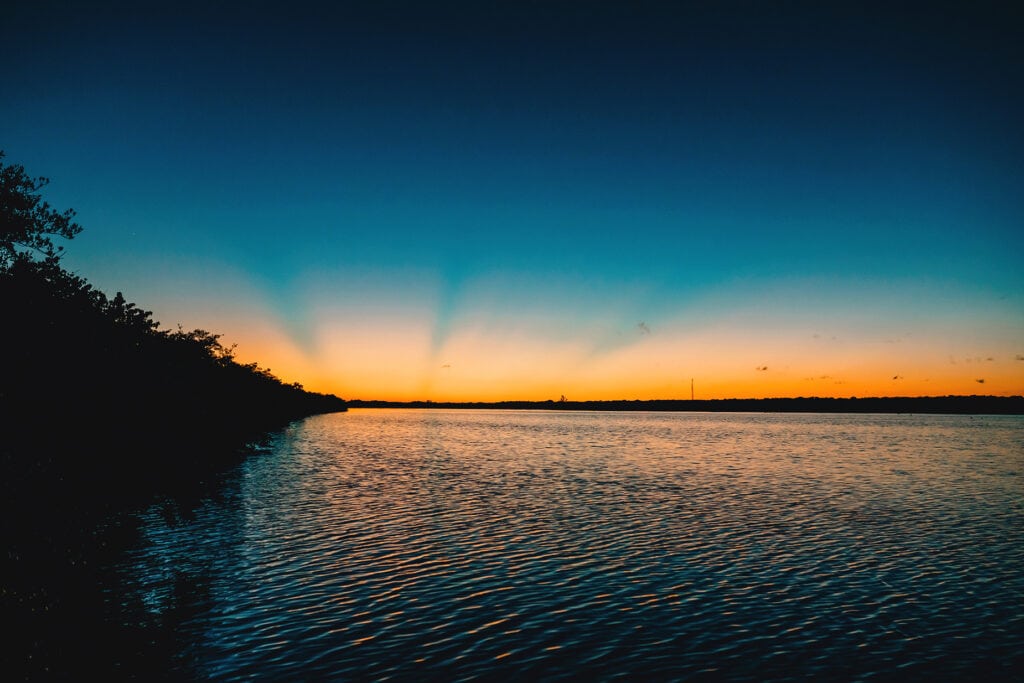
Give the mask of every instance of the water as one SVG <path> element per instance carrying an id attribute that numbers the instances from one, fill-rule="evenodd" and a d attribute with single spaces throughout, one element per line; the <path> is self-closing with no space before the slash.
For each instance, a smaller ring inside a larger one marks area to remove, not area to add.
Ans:
<path id="1" fill-rule="evenodd" d="M 361 680 L 579 679 L 833 679 L 1011 677 L 1024 662 L 1024 421 L 1017 417 L 358 410 L 297 422 L 230 475 L 222 495 L 181 514 L 160 504 L 143 514 L 143 543 L 122 563 L 117 597 L 172 623 L 181 645 L 175 664 L 192 675 L 227 680 L 262 678 Z"/>

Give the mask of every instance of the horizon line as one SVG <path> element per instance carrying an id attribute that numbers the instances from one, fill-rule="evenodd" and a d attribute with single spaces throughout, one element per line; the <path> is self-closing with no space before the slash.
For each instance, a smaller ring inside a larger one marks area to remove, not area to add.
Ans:
<path id="1" fill-rule="evenodd" d="M 753 399 L 638 399 L 578 401 L 548 399 L 540 401 L 517 400 L 495 401 L 439 401 L 429 400 L 397 401 L 353 399 L 345 401 L 346 409 L 373 408 L 446 409 L 475 409 L 544 410 L 558 411 L 587 410 L 599 412 L 696 412 L 729 413 L 756 412 L 771 413 L 854 414 L 937 414 L 960 415 L 1024 415 L 1024 396 L 962 395 L 895 397 L 788 397 Z"/>
<path id="2" fill-rule="evenodd" d="M 827 396 L 763 397 L 691 398 L 659 398 L 643 399 L 637 398 L 599 399 L 509 399 L 485 400 L 469 399 L 465 400 L 415 399 L 363 399 L 359 398 L 343 399 L 347 402 L 378 403 L 414 403 L 457 404 L 546 403 L 617 403 L 670 402 L 689 403 L 727 401 L 784 401 L 809 400 L 832 401 L 865 400 L 924 400 L 947 399 L 996 399 L 1001 400 L 1024 399 L 1022 394 L 1001 395 L 989 394 L 943 394 L 945 395 L 891 396 L 854 396 L 832 397 Z"/>

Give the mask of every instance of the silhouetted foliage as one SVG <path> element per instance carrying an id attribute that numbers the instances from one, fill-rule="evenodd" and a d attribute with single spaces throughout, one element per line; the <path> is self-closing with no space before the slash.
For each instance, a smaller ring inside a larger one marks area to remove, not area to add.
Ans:
<path id="1" fill-rule="evenodd" d="M 235 443 L 241 436 L 261 431 L 269 425 L 311 413 L 345 409 L 339 398 L 302 391 L 301 385 L 284 383 L 254 363 L 243 365 L 235 362 L 234 348 L 221 344 L 221 336 L 204 330 L 161 330 L 151 313 L 126 300 L 120 291 L 111 299 L 82 278 L 63 269 L 59 263 L 62 248 L 53 244 L 53 238 L 73 238 L 82 228 L 72 221 L 74 211 L 57 212 L 38 195 L 48 179 L 30 177 L 21 166 L 0 163 L 0 298 L 7 331 L 0 343 L 9 366 L 0 389 L 0 402 L 10 434 L 24 434 L 29 441 L 56 438 L 52 429 L 33 431 L 27 427 L 59 422 L 78 444 L 104 442 L 103 454 L 123 454 L 131 436 L 149 444 L 116 463 L 118 467 L 151 467 L 156 460 L 152 450 L 173 450 L 176 440 Z M 90 468 L 103 458 L 96 454 Z"/>
<path id="2" fill-rule="evenodd" d="M 301 385 L 285 383 L 254 363 L 240 365 L 218 335 L 204 330 L 162 330 L 150 312 L 127 301 L 120 291 L 112 299 L 60 265 L 61 248 L 52 239 L 74 237 L 80 230 L 71 211 L 57 212 L 38 196 L 47 179 L 29 177 L 22 167 L 0 163 L 0 310 L 3 316 L 0 355 L 5 360 L 0 383 L 0 478 L 5 551 L 0 611 L 18 625 L 0 664 L 12 678 L 74 673 L 79 678 L 91 660 L 103 679 L 114 673 L 82 630 L 104 629 L 102 611 L 111 607 L 98 592 L 94 569 L 112 512 L 149 500 L 156 491 L 186 490 L 212 478 L 217 470 L 241 455 L 243 446 L 291 420 L 315 413 L 345 410 L 345 403 L 337 397 L 303 391 Z M 128 639 L 147 652 L 152 633 Z M 127 636 L 123 615 L 112 620 L 119 639 Z"/>
<path id="3" fill-rule="evenodd" d="M 53 244 L 53 237 L 72 238 L 83 229 L 72 220 L 76 213 L 69 209 L 62 213 L 52 209 L 48 203 L 42 200 L 39 191 L 49 183 L 49 179 L 41 176 L 34 178 L 27 175 L 22 165 L 3 165 L 4 152 L 0 150 L 0 267 L 8 267 L 15 261 L 40 256 L 51 264 L 58 261 L 64 247 Z"/>

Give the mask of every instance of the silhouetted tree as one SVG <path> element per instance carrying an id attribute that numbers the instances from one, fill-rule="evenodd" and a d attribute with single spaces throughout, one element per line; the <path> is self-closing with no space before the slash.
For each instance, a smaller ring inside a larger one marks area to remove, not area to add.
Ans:
<path id="1" fill-rule="evenodd" d="M 3 164 L 0 155 L 0 357 L 5 361 L 0 377 L 0 516 L 4 521 L 4 551 L 0 556 L 0 610 L 16 627 L 15 641 L 3 649 L 0 665 L 10 679 L 81 677 L 84 663 L 94 657 L 101 679 L 116 671 L 81 634 L 118 633 L 121 639 L 108 649 L 113 653 L 160 650 L 150 631 L 136 634 L 125 617 L 112 618 L 113 632 L 102 624 L 104 610 L 115 608 L 88 571 L 97 566 L 97 537 L 119 508 L 146 500 L 157 491 L 180 493 L 211 479 L 211 473 L 240 455 L 238 448 L 297 417 L 347 409 L 339 397 L 303 391 L 299 384 L 286 384 L 255 363 L 241 365 L 219 335 L 203 330 L 162 330 L 149 312 L 126 300 L 121 292 L 110 298 L 82 278 L 61 268 L 59 239 L 71 239 L 81 231 L 72 211 L 58 212 L 39 196 L 48 179 L 28 177 L 22 166 Z"/>
<path id="2" fill-rule="evenodd" d="M 86 472 L 109 470 L 151 473 L 174 468 L 187 473 L 195 449 L 180 449 L 181 443 L 201 443 L 230 447 L 299 416 L 346 409 L 338 397 L 306 392 L 297 383 L 287 384 L 254 363 L 243 365 L 235 361 L 234 346 L 223 345 L 220 335 L 203 330 L 161 330 L 152 313 L 128 301 L 120 291 L 111 299 L 82 278 L 60 267 L 61 247 L 53 243 L 56 238 L 70 239 L 81 231 L 72 211 L 57 212 L 39 196 L 48 179 L 30 177 L 20 165 L 0 164 L 0 305 L 6 330 L 0 337 L 0 356 L 8 360 L 0 387 L 0 453 L 8 463 L 27 463 L 22 453 L 47 451 L 47 456 L 34 462 L 47 471 Z"/>
<path id="3" fill-rule="evenodd" d="M 33 178 L 26 174 L 23 166 L 3 164 L 5 153 L 0 150 L 0 268 L 10 268 L 17 260 L 42 258 L 45 262 L 56 263 L 59 259 L 64 247 L 54 244 L 53 237 L 71 239 L 83 229 L 73 219 L 75 212 L 70 209 L 60 213 L 43 200 L 38 192 L 49 183 L 49 179 L 41 176 Z"/>

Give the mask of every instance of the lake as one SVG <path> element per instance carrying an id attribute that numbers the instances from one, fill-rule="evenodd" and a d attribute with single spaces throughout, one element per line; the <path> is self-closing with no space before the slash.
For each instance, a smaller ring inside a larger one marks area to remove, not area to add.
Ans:
<path id="1" fill-rule="evenodd" d="M 487 679 L 712 679 L 751 680 L 1013 677 L 1024 661 L 1024 418 L 1007 416 L 830 415 L 366 409 L 309 418 L 282 431 L 226 476 L 220 492 L 184 509 L 164 502 L 142 512 L 140 542 L 118 566 L 111 599 L 138 606 L 173 626 L 178 646 L 174 661 L 184 675 L 215 679 L 458 680 Z"/>

